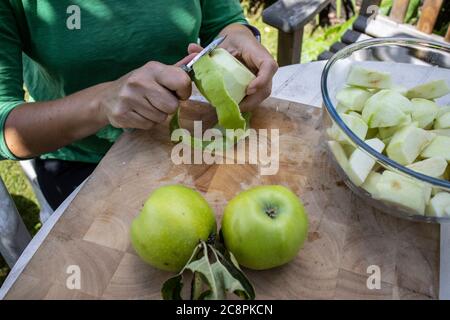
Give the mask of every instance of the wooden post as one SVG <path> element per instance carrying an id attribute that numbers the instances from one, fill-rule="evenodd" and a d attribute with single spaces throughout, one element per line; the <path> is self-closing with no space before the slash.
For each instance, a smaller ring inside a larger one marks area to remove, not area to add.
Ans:
<path id="1" fill-rule="evenodd" d="M 366 17 L 371 17 L 374 13 L 371 9 L 372 6 L 376 6 L 379 8 L 380 5 L 382 0 L 363 0 L 360 10 L 360 15 Z"/>
<path id="2" fill-rule="evenodd" d="M 443 3 L 443 0 L 425 0 L 425 1 L 422 7 L 421 14 L 418 24 L 417 28 L 418 30 L 428 34 L 431 34 L 435 25 L 441 7 Z"/>
<path id="3" fill-rule="evenodd" d="M 450 42 L 450 25 L 449 25 L 445 38 L 446 43 L 447 42 Z"/>
<path id="4" fill-rule="evenodd" d="M 398 23 L 403 23 L 406 15 L 409 3 L 409 0 L 394 0 L 393 6 L 390 13 L 390 19 Z"/>
<path id="5" fill-rule="evenodd" d="M 300 63 L 300 58 L 302 45 L 303 33 L 303 26 L 302 28 L 292 33 L 285 33 L 280 30 L 278 34 L 278 63 L 280 67 L 283 66 Z"/>

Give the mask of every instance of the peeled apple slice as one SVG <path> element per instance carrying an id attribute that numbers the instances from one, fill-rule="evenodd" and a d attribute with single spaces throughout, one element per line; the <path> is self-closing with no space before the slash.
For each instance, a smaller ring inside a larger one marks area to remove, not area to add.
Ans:
<path id="1" fill-rule="evenodd" d="M 419 98 L 415 98 L 411 100 L 412 106 L 413 104 L 412 120 L 417 121 L 420 128 L 426 128 L 430 127 L 433 123 L 439 111 L 438 105 L 434 102 L 426 99 Z"/>
<path id="2" fill-rule="evenodd" d="M 202 57 L 193 67 L 195 75 L 194 80 L 195 84 L 206 99 L 216 108 L 219 126 L 226 129 L 245 129 L 245 120 L 240 113 L 239 104 L 246 95 L 246 89 L 248 85 L 255 77 L 244 65 L 224 49 L 218 48 L 213 51 L 208 55 Z"/>
<path id="3" fill-rule="evenodd" d="M 364 183 L 361 187 L 374 197 L 376 197 L 377 189 L 377 185 L 381 177 L 381 174 L 377 172 L 373 171 L 371 172 L 370 172 L 366 179 Z"/>
<path id="4" fill-rule="evenodd" d="M 351 155 L 349 159 L 349 169 L 351 172 L 352 181 L 354 182 L 356 186 L 361 186 L 365 181 L 367 177 L 373 168 L 376 161 L 369 155 L 364 151 L 357 148 Z M 377 138 L 367 140 L 364 142 L 378 152 L 382 152 L 385 146 L 383 142 Z"/>
<path id="5" fill-rule="evenodd" d="M 410 125 L 396 132 L 392 138 L 386 150 L 388 157 L 402 165 L 408 165 L 414 162 L 421 152 L 433 139 L 435 135 L 425 130 L 418 128 L 413 125 Z"/>
<path id="6" fill-rule="evenodd" d="M 330 140 L 329 142 L 328 140 L 328 145 L 335 158 L 338 163 L 344 170 L 345 172 L 348 165 L 348 159 L 344 150 L 341 144 L 340 143 L 336 141 Z"/>
<path id="7" fill-rule="evenodd" d="M 362 140 L 364 140 L 366 136 L 368 129 L 367 124 L 359 117 L 354 115 L 346 114 L 340 114 L 340 116 L 344 122 L 349 128 L 351 130 Z M 346 136 L 344 132 L 339 128 L 337 124 L 334 123 L 327 131 L 330 138 L 342 143 L 351 143 L 350 139 Z"/>
<path id="8" fill-rule="evenodd" d="M 338 92 L 336 97 L 338 102 L 349 110 L 360 111 L 363 109 L 364 105 L 368 98 L 373 94 L 368 91 L 362 88 L 354 87 L 347 87 Z"/>
<path id="9" fill-rule="evenodd" d="M 406 126 L 411 125 L 418 127 L 418 122 L 412 122 L 412 117 L 408 115 L 407 118 L 404 123 L 402 123 L 396 126 L 390 127 L 379 128 L 379 135 L 381 139 L 385 139 L 391 137 L 398 131 Z"/>
<path id="10" fill-rule="evenodd" d="M 381 72 L 354 65 L 351 68 L 347 80 L 347 84 L 361 87 L 377 89 L 389 89 L 392 85 L 391 77 L 389 73 Z"/>
<path id="11" fill-rule="evenodd" d="M 431 199 L 427 208 L 427 215 L 429 216 L 442 217 L 450 217 L 450 193 L 445 192 L 442 192 L 438 193 Z"/>
<path id="12" fill-rule="evenodd" d="M 437 118 L 435 122 L 434 127 L 436 129 L 450 129 L 450 111 L 446 113 L 445 113 Z"/>
<path id="13" fill-rule="evenodd" d="M 441 136 L 445 136 L 450 137 L 450 128 L 448 129 L 439 129 L 431 130 L 429 131 L 437 135 Z"/>
<path id="14" fill-rule="evenodd" d="M 416 162 L 410 165 L 406 166 L 408 168 L 417 172 L 433 177 L 438 178 L 442 176 L 443 176 L 446 171 L 447 166 L 447 162 L 444 158 L 438 157 L 433 157 L 435 158 L 430 158 L 422 161 Z"/>
<path id="15" fill-rule="evenodd" d="M 411 99 L 414 98 L 435 99 L 443 96 L 450 93 L 450 88 L 445 80 L 436 80 L 414 87 L 407 91 L 406 96 Z"/>
<path id="16" fill-rule="evenodd" d="M 341 168 L 352 182 L 356 184 L 358 180 L 353 174 L 353 170 L 350 170 L 349 163 L 346 153 L 343 147 L 339 142 L 333 140 L 329 140 L 331 141 L 328 141 L 328 145 L 336 160 Z"/>
<path id="17" fill-rule="evenodd" d="M 442 157 L 447 161 L 450 161 L 450 137 L 442 136 L 436 136 L 431 142 L 423 151 L 420 155 L 425 158 Z"/>
<path id="18" fill-rule="evenodd" d="M 363 120 L 368 124 L 369 128 L 382 127 L 390 127 L 398 125 L 407 121 L 407 113 L 411 112 L 412 110 L 411 102 L 406 98 L 397 92 L 390 90 L 382 90 L 369 98 L 366 103 L 362 112 Z"/>
<path id="19" fill-rule="evenodd" d="M 376 198 L 411 210 L 421 215 L 425 214 L 426 203 L 428 202 L 431 195 L 431 188 L 421 183 L 419 183 L 411 179 L 386 169 L 381 176 L 376 186 Z"/>

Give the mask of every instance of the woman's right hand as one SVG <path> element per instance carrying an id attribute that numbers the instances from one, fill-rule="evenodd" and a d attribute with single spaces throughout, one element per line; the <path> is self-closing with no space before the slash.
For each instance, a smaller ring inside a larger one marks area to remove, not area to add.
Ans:
<path id="1" fill-rule="evenodd" d="M 190 97 L 192 88 L 191 84 L 191 80 L 187 73 L 180 68 L 181 65 L 189 62 L 197 53 L 193 53 L 174 65 L 166 65 L 158 62 L 152 61 L 142 67 L 131 72 L 119 79 L 115 81 L 108 83 L 104 91 L 104 95 L 100 98 L 100 108 L 102 116 L 107 118 L 110 124 L 118 128 L 131 128 L 148 130 L 158 123 L 164 122 L 170 114 L 175 113 L 179 105 L 179 100 L 186 100 Z"/>

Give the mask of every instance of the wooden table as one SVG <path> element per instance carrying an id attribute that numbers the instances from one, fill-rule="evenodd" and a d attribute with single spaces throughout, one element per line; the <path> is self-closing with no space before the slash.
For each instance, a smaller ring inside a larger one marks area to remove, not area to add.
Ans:
<path id="1" fill-rule="evenodd" d="M 218 165 L 174 166 L 169 159 L 171 145 L 167 137 L 167 127 L 161 126 L 150 133 L 146 132 L 125 133 L 113 147 L 87 182 L 62 205 L 32 241 L 10 274 L 0 292 L 0 298 L 13 299 L 113 299 L 160 298 L 160 283 L 170 275 L 143 264 L 130 245 L 128 231 L 130 222 L 136 215 L 150 192 L 157 186 L 172 183 L 184 183 L 201 191 L 217 212 L 219 221 L 224 204 L 241 189 L 258 184 L 285 184 L 294 190 L 303 200 L 310 216 L 310 229 L 307 243 L 295 261 L 281 268 L 262 272 L 246 271 L 256 288 L 258 298 L 286 299 L 319 298 L 420 299 L 437 298 L 439 285 L 439 225 L 415 223 L 393 218 L 368 207 L 348 190 L 337 175 L 320 145 L 320 75 L 323 62 L 285 67 L 274 78 L 273 99 L 267 100 L 255 114 L 251 125 L 257 128 L 280 128 L 280 170 L 276 176 L 260 176 L 254 166 L 227 167 Z M 69 290 L 66 285 L 68 266 L 79 265 L 81 272 L 81 290 Z M 381 290 L 367 289 L 368 271 L 373 264 L 381 269 Z M 196 107 L 186 110 L 186 118 L 201 116 Z"/>

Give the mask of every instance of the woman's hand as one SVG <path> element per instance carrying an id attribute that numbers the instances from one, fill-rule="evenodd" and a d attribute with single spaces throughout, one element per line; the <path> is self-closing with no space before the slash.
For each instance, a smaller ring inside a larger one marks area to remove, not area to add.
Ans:
<path id="1" fill-rule="evenodd" d="M 174 114 L 179 105 L 179 100 L 187 100 L 191 94 L 191 79 L 179 66 L 188 62 L 197 54 L 193 53 L 175 65 L 165 65 L 161 63 L 152 61 L 140 68 L 133 71 L 119 79 L 110 83 L 104 90 L 104 96 L 100 98 L 100 108 L 102 115 L 106 117 L 109 123 L 115 127 L 120 128 L 132 128 L 148 130 L 158 123 L 164 122 L 170 114 Z"/>
<path id="2" fill-rule="evenodd" d="M 245 64 L 257 77 L 249 85 L 247 89 L 247 97 L 241 102 L 240 107 L 242 111 L 249 111 L 258 106 L 263 101 L 270 96 L 272 88 L 272 79 L 278 68 L 277 63 L 270 54 L 257 40 L 251 31 L 247 27 L 240 24 L 232 24 L 223 29 L 220 34 L 222 36 L 228 36 L 220 46 L 224 48 Z M 197 53 L 203 49 L 195 44 L 191 44 L 188 49 L 189 53 Z"/>

